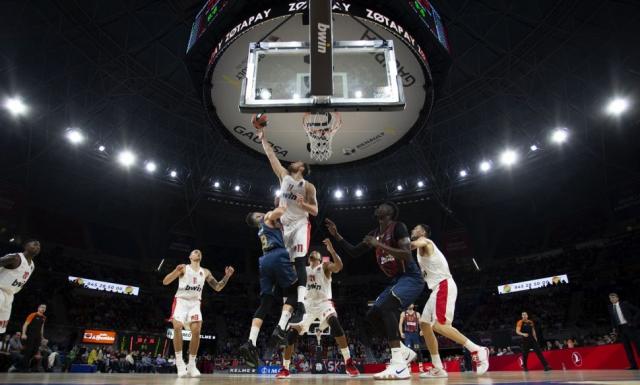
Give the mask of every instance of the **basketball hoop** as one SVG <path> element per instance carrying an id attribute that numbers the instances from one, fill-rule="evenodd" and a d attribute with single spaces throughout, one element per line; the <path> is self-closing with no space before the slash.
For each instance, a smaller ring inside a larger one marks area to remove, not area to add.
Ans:
<path id="1" fill-rule="evenodd" d="M 323 112 L 321 113 L 305 113 L 303 117 L 303 126 L 308 137 L 310 145 L 310 158 L 317 161 L 326 161 L 332 156 L 332 140 L 335 133 L 341 128 L 342 124 L 341 114 L 337 112 Z"/>

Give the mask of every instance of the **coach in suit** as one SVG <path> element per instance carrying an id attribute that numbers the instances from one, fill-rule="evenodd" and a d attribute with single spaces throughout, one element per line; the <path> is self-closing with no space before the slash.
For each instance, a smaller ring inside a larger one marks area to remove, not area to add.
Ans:
<path id="1" fill-rule="evenodd" d="M 619 297 L 617 293 L 609 293 L 610 302 L 609 309 L 613 330 L 618 335 L 618 339 L 623 343 L 630 365 L 630 369 L 637 370 L 638 366 L 633 352 L 632 343 L 635 344 L 636 350 L 640 353 L 640 334 L 638 330 L 640 311 L 637 307 L 626 301 L 620 302 Z"/>

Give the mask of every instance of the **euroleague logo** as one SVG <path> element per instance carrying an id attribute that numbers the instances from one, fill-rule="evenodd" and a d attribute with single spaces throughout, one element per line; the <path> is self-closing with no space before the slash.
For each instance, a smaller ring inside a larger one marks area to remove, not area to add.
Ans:
<path id="1" fill-rule="evenodd" d="M 573 352 L 571 356 L 573 364 L 577 367 L 578 367 L 582 366 L 583 362 L 583 360 L 581 356 L 578 352 Z"/>

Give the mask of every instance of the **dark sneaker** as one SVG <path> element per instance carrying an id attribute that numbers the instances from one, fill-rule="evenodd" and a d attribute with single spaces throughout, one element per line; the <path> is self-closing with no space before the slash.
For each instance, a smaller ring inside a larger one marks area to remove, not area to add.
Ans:
<path id="1" fill-rule="evenodd" d="M 253 343 L 249 340 L 239 347 L 239 352 L 245 360 L 248 366 L 253 367 L 257 367 L 259 364 L 259 356 L 257 348 L 253 344 Z"/>
<path id="2" fill-rule="evenodd" d="M 278 326 L 277 325 L 275 329 L 274 330 L 270 339 L 269 344 L 272 347 L 280 346 L 286 343 L 286 332 Z"/>
<path id="3" fill-rule="evenodd" d="M 299 302 L 297 305 L 296 311 L 289 321 L 289 325 L 295 326 L 303 322 L 306 311 L 303 303 Z"/>

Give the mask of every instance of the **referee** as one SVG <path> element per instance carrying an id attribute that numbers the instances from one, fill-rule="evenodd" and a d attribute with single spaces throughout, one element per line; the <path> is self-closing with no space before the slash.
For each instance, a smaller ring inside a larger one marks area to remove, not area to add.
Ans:
<path id="1" fill-rule="evenodd" d="M 551 370 L 540 349 L 537 338 L 534 322 L 528 318 L 527 312 L 522 312 L 521 317 L 523 318 L 516 323 L 516 334 L 522 336 L 522 351 L 523 371 L 528 371 L 527 361 L 530 349 L 533 349 L 543 366 L 545 371 Z"/>
<path id="2" fill-rule="evenodd" d="M 26 340 L 24 345 L 22 365 L 22 370 L 29 372 L 32 358 L 38 353 L 42 340 L 46 318 L 44 314 L 46 310 L 46 305 L 41 303 L 36 312 L 29 314 L 22 328 L 22 339 Z"/>

